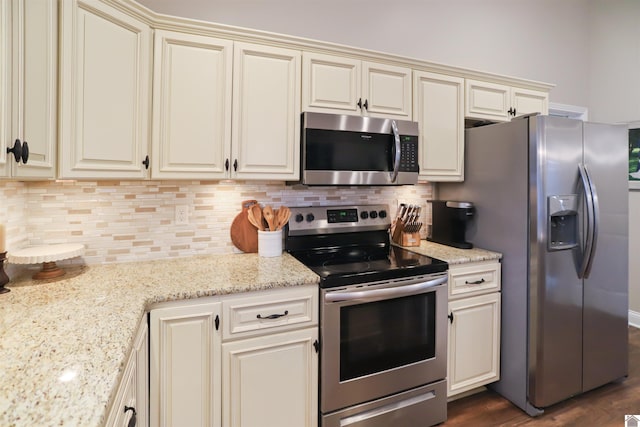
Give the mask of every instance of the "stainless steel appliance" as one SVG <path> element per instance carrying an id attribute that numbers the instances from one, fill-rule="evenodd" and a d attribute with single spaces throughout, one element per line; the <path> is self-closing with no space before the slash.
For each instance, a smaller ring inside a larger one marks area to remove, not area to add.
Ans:
<path id="1" fill-rule="evenodd" d="M 418 161 L 418 141 L 419 135 L 417 122 L 356 116 L 305 112 L 302 116 L 302 145 L 301 149 L 302 183 L 308 185 L 404 185 L 417 183 L 419 170 Z"/>
<path id="2" fill-rule="evenodd" d="M 399 427 L 430 426 L 446 420 L 447 306 L 447 263 L 390 244 L 389 233 L 390 219 L 387 205 L 345 206 L 292 208 L 285 249 L 320 276 L 320 426 Z"/>
<path id="3" fill-rule="evenodd" d="M 466 129 L 465 183 L 439 185 L 439 193 L 442 198 L 470 200 L 476 206 L 476 217 L 468 233 L 476 245 L 502 252 L 502 311 L 501 380 L 493 385 L 494 389 L 531 415 L 540 414 L 545 407 L 625 376 L 628 372 L 628 235 L 627 130 L 625 126 L 597 124 L 557 117 L 528 116 L 506 123 Z"/>
<path id="4" fill-rule="evenodd" d="M 434 200 L 430 202 L 432 206 L 432 222 L 431 235 L 427 240 L 463 249 L 469 249 L 473 247 L 472 243 L 466 241 L 466 230 L 475 213 L 474 207 L 472 203 L 463 201 L 439 200 Z"/>

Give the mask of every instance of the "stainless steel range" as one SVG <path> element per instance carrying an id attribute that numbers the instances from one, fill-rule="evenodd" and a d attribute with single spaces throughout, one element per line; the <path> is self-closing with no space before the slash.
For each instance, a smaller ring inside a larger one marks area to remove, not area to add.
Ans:
<path id="1" fill-rule="evenodd" d="M 333 206 L 292 208 L 292 217 L 285 243 L 287 251 L 321 276 L 320 293 L 320 426 L 397 427 L 429 426 L 446 421 L 447 282 L 448 263 L 391 245 L 389 237 L 390 217 L 387 205 L 367 205 L 363 206 Z"/>

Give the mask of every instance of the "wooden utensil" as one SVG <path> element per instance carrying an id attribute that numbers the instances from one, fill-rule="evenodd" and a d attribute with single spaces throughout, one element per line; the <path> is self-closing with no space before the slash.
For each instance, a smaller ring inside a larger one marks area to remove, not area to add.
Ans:
<path id="1" fill-rule="evenodd" d="M 268 205 L 266 205 L 263 210 L 263 215 L 268 224 L 269 230 L 270 231 L 276 231 L 274 214 L 273 211 L 272 207 Z"/>
<path id="2" fill-rule="evenodd" d="M 260 204 L 256 204 L 250 207 L 248 214 L 249 219 L 256 228 L 261 231 L 265 230 L 263 223 L 263 215 L 262 210 L 259 205 Z"/>
<path id="3" fill-rule="evenodd" d="M 242 210 L 234 219 L 230 228 L 230 234 L 231 240 L 235 247 L 244 252 L 251 253 L 258 253 L 258 234 L 256 228 L 249 222 L 248 215 L 248 210 L 253 206 L 257 204 L 257 200 L 247 200 L 242 202 Z"/>
<path id="4" fill-rule="evenodd" d="M 278 211 L 276 217 L 277 219 L 276 230 L 281 230 L 288 222 L 290 218 L 291 213 L 289 208 L 285 206 L 282 206 Z"/>

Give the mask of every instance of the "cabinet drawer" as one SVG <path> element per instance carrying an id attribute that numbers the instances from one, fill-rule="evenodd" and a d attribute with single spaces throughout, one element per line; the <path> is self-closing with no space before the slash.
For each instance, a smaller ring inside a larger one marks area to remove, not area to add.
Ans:
<path id="1" fill-rule="evenodd" d="M 500 290 L 501 282 L 501 264 L 498 262 L 479 262 L 481 263 L 464 264 L 463 266 L 450 268 L 449 273 L 449 299 L 453 299 L 475 295 L 479 295 Z"/>
<path id="2" fill-rule="evenodd" d="M 306 287 L 273 290 L 252 294 L 252 296 L 231 298 L 223 300 L 223 340 L 227 340 L 250 336 L 269 334 L 302 327 L 311 326 L 318 323 L 318 286 Z"/>

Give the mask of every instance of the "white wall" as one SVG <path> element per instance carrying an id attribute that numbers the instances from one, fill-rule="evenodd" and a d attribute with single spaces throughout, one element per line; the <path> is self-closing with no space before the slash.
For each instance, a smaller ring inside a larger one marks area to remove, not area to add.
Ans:
<path id="1" fill-rule="evenodd" d="M 141 3 L 158 12 L 325 41 L 411 57 L 451 65 L 557 84 L 551 95 L 551 102 L 585 106 L 588 102 L 587 0 L 309 0 L 140 0 Z"/>
<path id="2" fill-rule="evenodd" d="M 623 122 L 640 121 L 640 24 L 640 2 L 636 0 L 590 0 L 591 15 L 590 20 L 590 49 L 591 55 L 589 68 L 591 72 L 589 91 L 590 119 L 594 121 L 609 122 Z M 630 253 L 629 272 L 630 308 L 633 312 L 634 321 L 640 325 L 640 265 L 637 261 L 637 256 L 640 252 L 640 224 L 637 220 L 640 216 L 640 191 L 629 191 L 629 231 Z"/>

